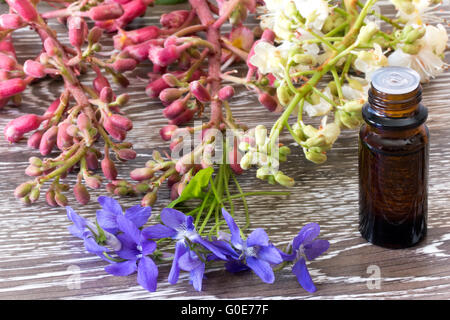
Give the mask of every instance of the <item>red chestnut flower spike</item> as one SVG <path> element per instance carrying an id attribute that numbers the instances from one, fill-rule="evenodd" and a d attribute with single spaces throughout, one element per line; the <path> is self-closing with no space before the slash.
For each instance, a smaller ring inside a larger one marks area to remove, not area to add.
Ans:
<path id="1" fill-rule="evenodd" d="M 127 94 L 115 96 L 108 81 L 102 74 L 101 69 L 112 75 L 113 79 L 125 86 L 128 82 L 125 77 L 114 69 L 114 62 L 101 60 L 95 53 L 101 49 L 99 42 L 102 32 L 97 26 L 89 30 L 84 17 L 99 19 L 101 11 L 110 19 L 120 16 L 123 12 L 118 4 L 109 7 L 109 11 L 101 9 L 102 3 L 86 12 L 76 11 L 70 6 L 71 13 L 79 12 L 66 19 L 71 47 L 63 46 L 32 3 L 27 0 L 8 0 L 12 13 L 0 16 L 0 22 L 4 25 L 13 26 L 17 29 L 28 25 L 37 32 L 43 42 L 43 51 L 37 58 L 28 60 L 20 66 L 15 59 L 13 47 L 9 45 L 10 35 L 2 40 L 0 66 L 2 70 L 7 70 L 10 77 L 3 77 L 0 87 L 0 100 L 4 101 L 18 95 L 35 79 L 49 75 L 62 77 L 65 87 L 59 98 L 52 103 L 43 115 L 27 114 L 11 121 L 4 129 L 5 138 L 12 143 L 18 143 L 25 135 L 29 134 L 28 145 L 39 150 L 42 155 L 47 157 L 42 160 L 36 157 L 31 157 L 25 173 L 33 178 L 16 188 L 15 195 L 27 204 L 37 201 L 44 186 L 49 184 L 45 197 L 48 204 L 52 206 L 67 206 L 67 197 L 63 194 L 71 188 L 61 182 L 69 172 L 78 171 L 77 181 L 73 189 L 76 200 L 82 204 L 86 204 L 90 198 L 87 188 L 96 189 L 100 187 L 102 178 L 93 171 L 100 169 L 99 160 L 104 176 L 109 180 L 117 179 L 117 171 L 111 153 L 120 161 L 133 160 L 136 156 L 131 143 L 125 142 L 127 132 L 132 129 L 132 122 L 119 110 L 128 100 Z M 93 87 L 82 85 L 79 79 L 81 73 L 85 66 L 90 66 L 98 76 L 94 81 Z M 98 140 L 104 140 L 105 150 L 103 156 L 96 146 Z M 49 157 L 57 150 L 58 154 L 54 158 Z M 60 9 L 57 17 L 64 17 Z"/>

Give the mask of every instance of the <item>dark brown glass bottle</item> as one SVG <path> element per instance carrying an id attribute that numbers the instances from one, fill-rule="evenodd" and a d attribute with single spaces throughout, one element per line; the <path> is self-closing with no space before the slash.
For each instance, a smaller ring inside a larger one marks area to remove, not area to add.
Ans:
<path id="1" fill-rule="evenodd" d="M 404 248 L 417 244 L 427 233 L 427 196 L 429 145 L 429 134 L 425 122 L 427 118 L 427 109 L 420 103 L 421 95 L 420 76 L 409 68 L 387 67 L 379 70 L 373 75 L 368 101 L 363 108 L 363 117 L 365 121 L 360 131 L 359 156 L 359 229 L 363 237 L 373 244 L 390 248 Z"/>

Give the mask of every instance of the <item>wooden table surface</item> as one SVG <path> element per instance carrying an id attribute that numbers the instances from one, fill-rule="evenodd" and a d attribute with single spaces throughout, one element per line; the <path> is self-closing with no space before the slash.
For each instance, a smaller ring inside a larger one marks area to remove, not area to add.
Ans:
<path id="1" fill-rule="evenodd" d="M 85 252 L 82 241 L 70 235 L 66 228 L 70 225 L 64 208 L 51 208 L 40 202 L 31 206 L 24 206 L 13 197 L 13 189 L 27 178 L 24 173 L 28 157 L 39 154 L 27 148 L 25 141 L 11 146 L 1 137 L 0 142 L 0 189 L 2 196 L 0 200 L 0 299 L 209 299 L 214 298 L 247 299 L 450 299 L 450 175 L 450 94 L 449 89 L 450 73 L 446 72 L 424 86 L 423 102 L 429 109 L 428 124 L 431 136 L 429 195 L 429 229 L 427 238 L 417 246 L 402 250 L 390 250 L 371 245 L 361 238 L 358 229 L 357 136 L 356 131 L 347 131 L 338 139 L 325 164 L 319 166 L 306 161 L 300 148 L 295 148 L 287 163 L 283 164 L 283 170 L 298 181 L 289 197 L 257 197 L 249 199 L 252 228 L 265 227 L 275 245 L 284 245 L 294 237 L 302 226 L 309 222 L 318 222 L 321 227 L 321 238 L 331 241 L 329 251 L 308 265 L 312 277 L 318 289 L 314 295 L 304 291 L 288 268 L 276 273 L 275 284 L 264 284 L 253 273 L 229 274 L 220 266 L 207 270 L 202 293 L 196 292 L 189 283 L 187 274 L 183 273 L 177 285 L 167 284 L 170 264 L 161 266 L 157 292 L 149 293 L 136 283 L 136 276 L 114 277 L 102 270 L 107 263 Z M 161 106 L 144 95 L 145 83 L 135 78 L 127 90 L 132 100 L 124 110 L 134 122 L 135 127 L 128 135 L 139 155 L 137 159 L 121 166 L 121 178 L 126 178 L 132 169 L 143 166 L 154 149 L 163 149 L 168 146 L 160 139 L 158 131 L 166 122 L 161 113 Z M 0 129 L 12 119 L 26 113 L 41 113 L 59 94 L 62 82 L 46 80 L 34 85 L 24 93 L 22 107 L 8 106 L 0 110 Z M 278 117 L 259 106 L 254 95 L 238 89 L 232 105 L 235 116 L 245 123 L 271 125 Z M 19 61 L 23 61 L 37 54 L 40 49 L 39 40 L 30 30 L 23 30 L 15 36 Z M 254 177 L 255 172 L 251 170 L 239 178 L 244 190 L 286 190 L 280 186 L 272 186 L 261 182 Z M 99 206 L 95 199 L 107 191 L 101 189 L 92 193 L 91 202 L 84 207 L 77 204 L 71 195 L 68 199 L 78 213 L 92 219 Z M 135 20 L 134 25 L 157 23 L 157 18 L 167 7 L 149 8 L 146 17 Z M 168 190 L 163 190 L 152 212 L 158 213 L 168 202 Z M 126 208 L 139 202 L 140 198 L 121 198 L 119 203 Z M 449 7 L 438 14 L 444 18 L 450 18 Z M 138 71 L 144 76 L 148 66 L 142 66 Z M 382 6 L 383 12 L 393 12 L 388 7 Z M 286 135 L 282 141 L 289 143 L 293 142 Z M 0 5 L 0 12 L 6 12 L 6 5 Z M 379 275 L 379 285 L 373 281 Z M 75 176 L 69 176 L 72 184 Z"/>

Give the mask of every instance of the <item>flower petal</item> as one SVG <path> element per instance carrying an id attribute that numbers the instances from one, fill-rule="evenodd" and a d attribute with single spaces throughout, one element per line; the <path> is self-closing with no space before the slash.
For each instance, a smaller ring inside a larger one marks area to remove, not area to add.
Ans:
<path id="1" fill-rule="evenodd" d="M 117 215 L 114 214 L 109 211 L 105 210 L 101 209 L 103 210 L 97 210 L 96 216 L 97 222 L 103 229 L 111 233 L 115 234 L 119 231 L 117 223 Z"/>
<path id="2" fill-rule="evenodd" d="M 140 260 L 138 266 L 137 282 L 145 289 L 152 292 L 156 291 L 157 285 L 158 269 L 156 265 L 152 259 L 144 255 Z"/>
<path id="3" fill-rule="evenodd" d="M 220 259 L 225 260 L 227 260 L 226 256 L 222 253 L 222 251 L 215 247 L 213 244 L 199 236 L 198 236 L 193 239 L 192 238 L 192 242 L 200 244 L 204 247 L 209 250 L 216 256 Z"/>
<path id="4" fill-rule="evenodd" d="M 164 208 L 161 212 L 160 216 L 161 220 L 164 224 L 165 225 L 171 228 L 175 229 L 186 222 L 186 216 L 181 212 L 177 210 L 170 208 Z"/>
<path id="5" fill-rule="evenodd" d="M 68 227 L 71 234 L 76 237 L 81 238 L 83 238 L 82 235 L 86 226 L 86 219 L 83 218 L 76 213 L 71 207 L 67 206 L 66 208 L 67 214 L 68 219 L 74 223 L 74 225 Z"/>
<path id="6" fill-rule="evenodd" d="M 190 279 L 195 290 L 197 291 L 201 291 L 202 289 L 202 282 L 204 274 L 205 268 L 205 264 L 201 263 L 197 268 L 193 269 L 190 273 Z"/>
<path id="7" fill-rule="evenodd" d="M 247 270 L 250 268 L 240 260 L 229 260 L 229 261 L 225 263 L 225 267 L 228 272 L 235 273 Z"/>
<path id="8" fill-rule="evenodd" d="M 111 212 L 114 215 L 122 215 L 123 213 L 122 207 L 120 205 L 116 200 L 110 197 L 103 196 L 99 196 L 101 197 L 98 197 L 98 202 L 99 202 L 103 209 L 103 210 Z"/>
<path id="9" fill-rule="evenodd" d="M 320 226 L 316 223 L 309 223 L 303 227 L 293 241 L 293 248 L 294 250 L 298 249 L 301 244 L 305 244 L 312 241 L 314 239 L 319 235 L 320 231 Z"/>
<path id="10" fill-rule="evenodd" d="M 312 260 L 319 256 L 323 253 L 328 250 L 329 246 L 329 242 L 326 240 L 315 240 L 310 243 L 305 245 L 304 248 L 304 252 L 308 260 Z"/>
<path id="11" fill-rule="evenodd" d="M 172 238 L 176 236 L 177 232 L 177 231 L 171 228 L 161 224 L 157 224 L 157 225 L 150 226 L 144 229 L 143 228 L 142 235 L 147 239 L 155 239 L 168 238 Z"/>
<path id="12" fill-rule="evenodd" d="M 120 258 L 129 260 L 130 259 L 136 259 L 136 256 L 141 253 L 137 250 L 136 246 L 137 246 L 135 242 L 126 234 L 122 233 L 122 234 L 117 235 L 117 239 L 121 242 L 122 245 L 120 250 L 116 252 Z"/>
<path id="13" fill-rule="evenodd" d="M 155 250 L 157 246 L 156 242 L 154 241 L 145 240 L 141 242 L 142 249 L 142 253 L 143 255 L 147 255 L 152 254 Z"/>
<path id="14" fill-rule="evenodd" d="M 273 283 L 275 279 L 275 277 L 272 269 L 269 263 L 265 261 L 258 259 L 254 257 L 247 257 L 246 261 L 249 268 L 252 269 L 255 274 L 261 278 L 263 282 L 268 283 Z"/>
<path id="15" fill-rule="evenodd" d="M 258 251 L 258 258 L 268 262 L 271 264 L 279 264 L 284 261 L 279 252 L 273 245 L 269 245 L 269 246 L 260 247 Z"/>
<path id="16" fill-rule="evenodd" d="M 94 254 L 98 254 L 109 251 L 108 250 L 108 249 L 98 244 L 97 243 L 93 237 L 94 236 L 88 236 L 84 238 L 84 244 L 87 251 Z"/>
<path id="17" fill-rule="evenodd" d="M 240 229 L 239 229 L 231 215 L 223 208 L 222 209 L 222 214 L 230 230 L 231 234 L 231 242 L 234 246 L 238 245 L 242 246 L 242 242 L 243 242 L 240 235 Z"/>
<path id="18" fill-rule="evenodd" d="M 177 283 L 180 269 L 178 263 L 179 258 L 188 250 L 182 241 L 178 241 L 176 244 L 175 249 L 174 259 L 173 260 L 171 269 L 168 278 L 169 284 L 173 284 Z"/>
<path id="19" fill-rule="evenodd" d="M 145 224 L 147 222 L 151 215 L 152 208 L 150 207 L 143 207 L 139 205 L 137 205 L 130 208 L 125 211 L 125 217 L 129 219 L 131 221 L 139 228 Z"/>
<path id="20" fill-rule="evenodd" d="M 187 271 L 191 271 L 196 268 L 203 263 L 194 252 L 190 251 L 188 251 L 181 256 L 180 257 L 178 261 L 178 264 L 181 270 Z"/>
<path id="21" fill-rule="evenodd" d="M 105 271 L 115 276 L 127 276 L 133 273 L 137 270 L 136 260 L 129 260 L 129 261 L 114 263 L 109 265 L 105 267 Z"/>
<path id="22" fill-rule="evenodd" d="M 299 283 L 305 290 L 311 293 L 315 292 L 316 288 L 311 278 L 305 262 L 304 258 L 302 257 L 295 263 L 292 269 L 292 271 L 296 276 Z"/>
<path id="23" fill-rule="evenodd" d="M 127 235 L 128 235 L 137 245 L 140 241 L 141 232 L 140 231 L 133 222 L 129 220 L 123 215 L 118 215 L 117 218 L 117 222 L 119 229 Z"/>
<path id="24" fill-rule="evenodd" d="M 261 228 L 257 228 L 259 229 L 256 229 L 248 236 L 247 241 L 247 246 L 249 247 L 257 245 L 260 246 L 268 246 L 269 244 L 269 239 L 267 233 Z"/>

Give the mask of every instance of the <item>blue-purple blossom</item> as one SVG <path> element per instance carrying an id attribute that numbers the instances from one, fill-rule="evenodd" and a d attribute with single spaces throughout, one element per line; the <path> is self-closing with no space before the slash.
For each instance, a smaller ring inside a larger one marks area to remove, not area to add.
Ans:
<path id="1" fill-rule="evenodd" d="M 149 291 L 155 291 L 157 286 L 158 269 L 155 263 L 148 255 L 152 254 L 156 248 L 156 242 L 149 240 L 148 241 L 144 235 L 145 229 L 140 231 L 133 221 L 129 220 L 125 215 L 117 215 L 117 227 L 122 233 L 118 234 L 117 237 L 122 243 L 122 248 L 116 252 L 119 257 L 126 261 L 114 263 L 104 268 L 106 272 L 116 276 L 127 276 L 137 271 L 137 282 L 143 287 Z"/>
<path id="2" fill-rule="evenodd" d="M 103 252 L 109 252 L 108 248 L 99 244 L 99 242 L 103 242 L 105 245 L 109 245 L 113 250 L 121 250 L 121 244 L 117 238 L 112 234 L 106 231 L 99 229 L 97 225 L 90 221 L 78 215 L 71 207 L 68 206 L 66 207 L 68 219 L 74 223 L 70 226 L 68 228 L 71 234 L 74 236 L 84 240 L 84 244 L 87 251 L 94 254 L 98 255 L 104 259 Z M 102 235 L 103 239 L 99 239 Z"/>
<path id="3" fill-rule="evenodd" d="M 249 235 L 247 239 L 242 239 L 240 230 L 231 215 L 224 209 L 222 209 L 222 213 L 231 233 L 230 241 L 237 253 L 235 256 L 231 250 L 229 257 L 231 258 L 225 265 L 227 269 L 232 272 L 238 272 L 249 268 L 266 283 L 274 283 L 275 277 L 271 266 L 284 262 L 279 252 L 269 241 L 268 236 L 264 230 L 260 228 L 256 229 Z"/>
<path id="4" fill-rule="evenodd" d="M 296 237 L 292 240 L 292 254 L 283 254 L 283 259 L 286 261 L 293 261 L 294 263 L 292 271 L 296 276 L 299 283 L 304 289 L 311 293 L 316 291 L 316 289 L 308 271 L 306 264 L 306 260 L 310 261 L 321 255 L 321 254 L 329 249 L 329 242 L 326 240 L 314 239 L 320 234 L 320 226 L 316 223 L 309 223 L 302 228 Z"/>
<path id="5" fill-rule="evenodd" d="M 151 215 L 151 207 L 143 207 L 139 205 L 134 206 L 128 209 L 124 213 L 122 208 L 118 202 L 113 198 L 104 196 L 99 196 L 98 201 L 103 208 L 97 211 L 97 221 L 100 226 L 105 230 L 111 233 L 116 234 L 118 233 L 119 229 L 117 221 L 117 216 L 124 216 L 135 224 L 137 228 L 142 227 L 148 220 Z"/>
<path id="6" fill-rule="evenodd" d="M 199 256 L 200 253 L 191 250 L 190 244 L 197 244 L 211 252 L 220 259 L 226 260 L 226 256 L 210 242 L 202 238 L 197 232 L 193 223 L 193 217 L 185 215 L 181 212 L 171 208 L 164 208 L 160 215 L 161 220 L 163 224 L 154 225 L 143 230 L 143 234 L 148 239 L 154 239 L 171 238 L 176 240 L 174 258 L 168 279 L 169 283 L 174 284 L 178 281 L 180 270 L 189 271 L 191 275 L 191 281 L 195 289 L 200 291 L 202 282 L 205 265 Z"/>

